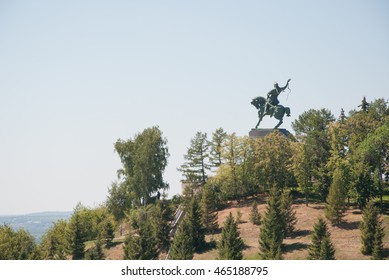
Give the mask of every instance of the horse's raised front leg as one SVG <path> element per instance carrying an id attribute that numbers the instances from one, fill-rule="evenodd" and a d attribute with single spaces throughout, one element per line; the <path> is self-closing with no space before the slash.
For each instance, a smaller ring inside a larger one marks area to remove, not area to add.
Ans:
<path id="1" fill-rule="evenodd" d="M 262 120 L 263 116 L 263 114 L 259 109 L 258 114 L 259 120 L 255 128 L 257 129 L 259 125 Z"/>

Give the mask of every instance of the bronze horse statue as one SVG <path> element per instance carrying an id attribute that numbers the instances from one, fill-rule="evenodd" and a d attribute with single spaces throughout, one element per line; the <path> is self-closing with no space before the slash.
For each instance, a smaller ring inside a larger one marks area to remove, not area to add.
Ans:
<path id="1" fill-rule="evenodd" d="M 290 78 L 284 87 L 279 87 L 277 82 L 272 90 L 267 94 L 267 99 L 261 96 L 254 98 L 250 103 L 257 108 L 259 120 L 255 128 L 257 128 L 261 122 L 264 116 L 268 115 L 277 119 L 279 122 L 275 127 L 275 129 L 279 127 L 283 122 L 283 118 L 285 114 L 289 117 L 290 115 L 290 108 L 279 105 L 278 95 L 288 87 L 290 80 Z"/>

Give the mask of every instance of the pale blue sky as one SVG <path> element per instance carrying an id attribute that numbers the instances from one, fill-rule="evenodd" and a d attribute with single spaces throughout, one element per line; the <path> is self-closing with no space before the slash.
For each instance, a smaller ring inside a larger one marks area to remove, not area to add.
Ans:
<path id="1" fill-rule="evenodd" d="M 281 103 L 291 108 L 293 117 L 285 119 L 283 127 L 289 129 L 293 119 L 310 108 L 328 108 L 337 116 L 343 106 L 346 112 L 357 107 L 364 95 L 370 100 L 381 97 L 389 98 L 387 86 L 389 74 L 389 6 L 388 1 L 0 1 L 0 214 L 13 214 L 52 210 L 72 210 L 78 201 L 90 207 L 105 201 L 108 186 L 116 179 L 116 171 L 120 166 L 119 158 L 113 151 L 113 143 L 119 138 L 126 139 L 148 127 L 158 124 L 167 140 L 171 156 L 164 176 L 171 186 L 170 194 L 179 193 L 181 174 L 175 169 L 181 164 L 190 140 L 198 130 L 211 134 L 217 127 L 223 127 L 226 131 L 244 135 L 257 123 L 257 112 L 250 102 L 253 97 L 266 94 L 277 80 L 282 86 L 288 78 L 292 78 L 288 101 L 285 93 L 280 98 Z M 266 119 L 261 127 L 273 127 L 277 121 L 273 119 Z"/>

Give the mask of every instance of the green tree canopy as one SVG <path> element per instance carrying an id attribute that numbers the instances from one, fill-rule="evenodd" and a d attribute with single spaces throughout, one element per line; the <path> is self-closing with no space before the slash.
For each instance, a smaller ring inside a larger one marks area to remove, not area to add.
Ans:
<path id="1" fill-rule="evenodd" d="M 197 132 L 194 138 L 192 138 L 190 142 L 190 146 L 187 150 L 187 152 L 184 156 L 185 162 L 177 169 L 183 174 L 184 178 L 183 182 L 188 186 L 194 188 L 202 186 L 206 183 L 208 176 L 207 172 L 209 171 L 211 167 L 209 163 L 209 150 L 210 144 L 207 138 L 207 133 Z"/>
<path id="2" fill-rule="evenodd" d="M 128 203 L 124 203 L 123 200 L 132 199 L 131 206 L 137 206 L 150 203 L 152 194 L 169 187 L 163 180 L 163 173 L 167 164 L 167 159 L 169 155 L 167 147 L 167 140 L 163 138 L 162 133 L 158 127 L 146 128 L 143 132 L 136 135 L 133 139 L 123 140 L 119 139 L 115 144 L 115 150 L 118 154 L 124 167 L 118 170 L 118 176 L 121 180 L 120 184 L 125 186 L 125 187 L 109 191 L 117 196 L 111 198 L 111 208 L 115 209 L 119 204 L 128 207 Z M 122 216 L 119 210 L 118 217 Z"/>

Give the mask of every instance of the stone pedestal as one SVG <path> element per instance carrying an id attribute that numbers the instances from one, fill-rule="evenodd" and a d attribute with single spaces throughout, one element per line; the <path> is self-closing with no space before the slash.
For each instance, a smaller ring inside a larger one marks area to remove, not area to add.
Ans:
<path id="1" fill-rule="evenodd" d="M 277 129 L 253 129 L 249 132 L 249 136 L 252 138 L 256 139 L 257 138 L 262 138 L 271 133 L 277 130 L 278 131 L 287 137 L 293 136 L 292 135 L 287 129 L 279 128 Z"/>

